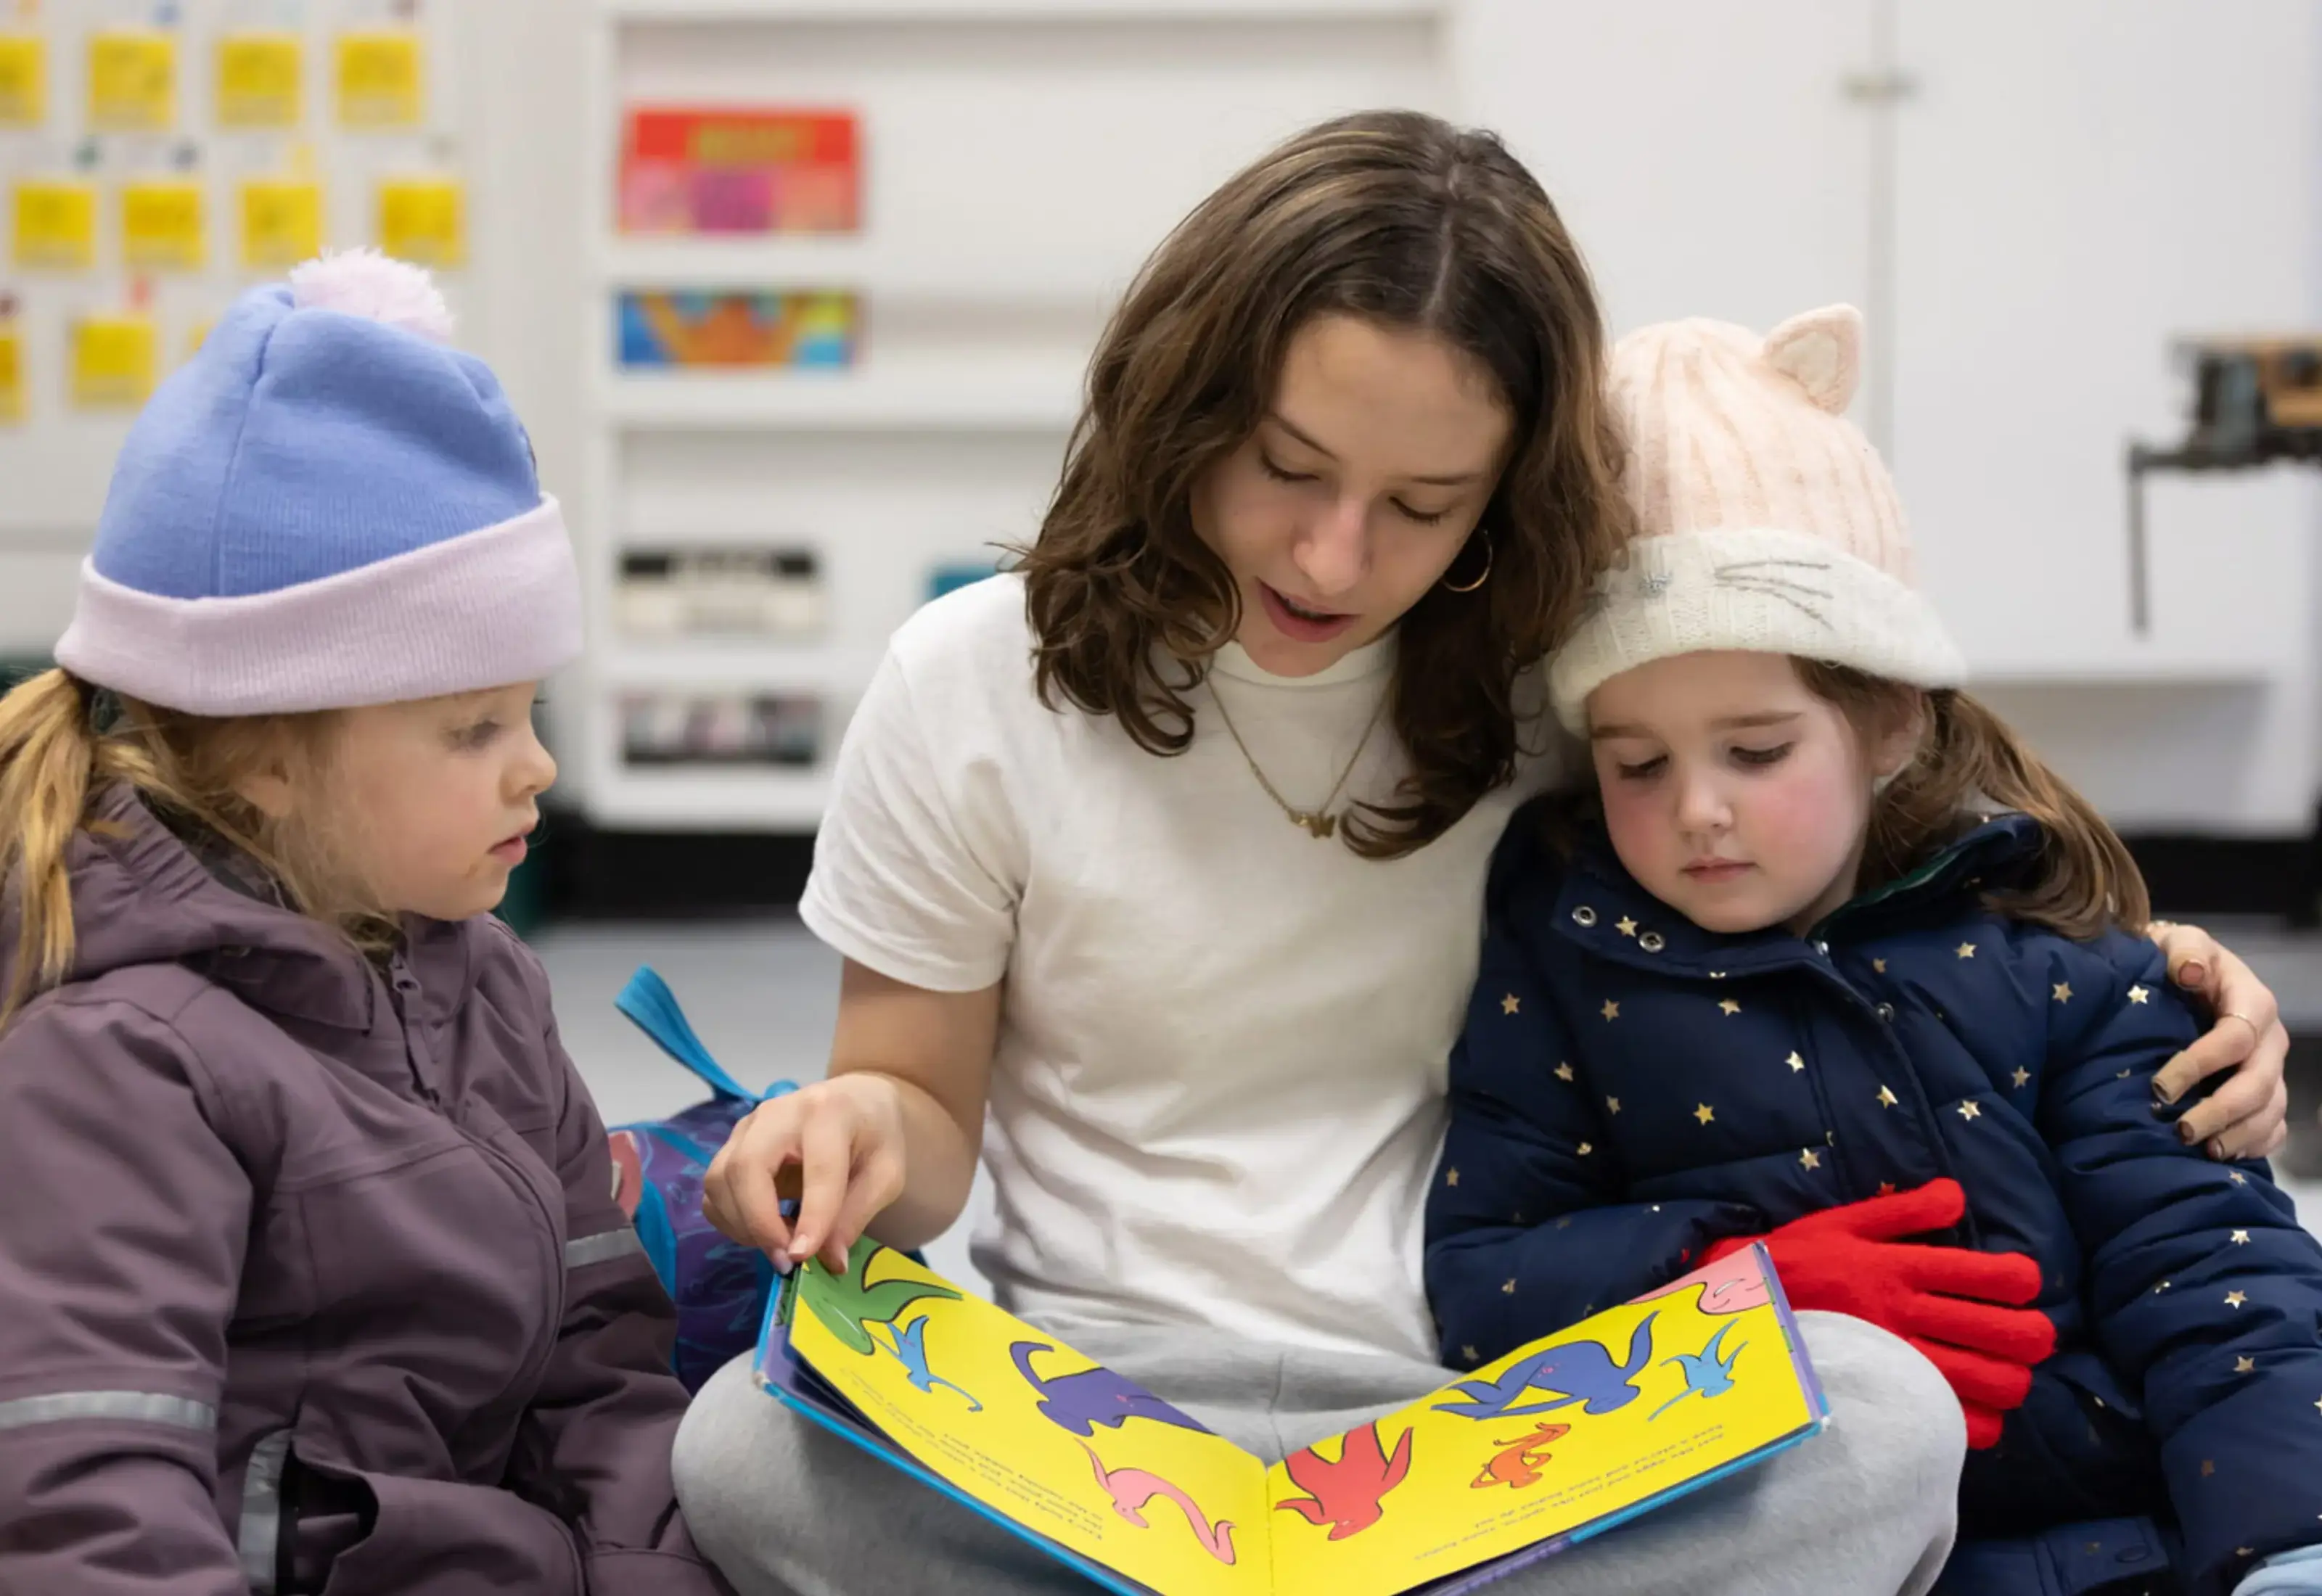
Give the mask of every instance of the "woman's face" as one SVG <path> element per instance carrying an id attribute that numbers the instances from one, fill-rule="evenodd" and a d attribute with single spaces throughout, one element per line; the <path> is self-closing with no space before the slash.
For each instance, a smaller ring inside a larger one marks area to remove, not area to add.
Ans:
<path id="1" fill-rule="evenodd" d="M 1481 364 L 1433 334 L 1383 327 L 1351 315 L 1317 316 L 1292 337 L 1271 406 L 1253 435 L 1196 484 L 1192 510 L 1196 531 L 1230 569 L 1240 592 L 1242 618 L 1237 639 L 1260 668 L 1282 676 L 1311 676 L 1387 632 L 1444 574 L 1477 524 L 1505 461 L 1513 422 L 1496 384 Z M 1463 583 L 1483 569 L 1478 556 L 1457 573 Z"/>

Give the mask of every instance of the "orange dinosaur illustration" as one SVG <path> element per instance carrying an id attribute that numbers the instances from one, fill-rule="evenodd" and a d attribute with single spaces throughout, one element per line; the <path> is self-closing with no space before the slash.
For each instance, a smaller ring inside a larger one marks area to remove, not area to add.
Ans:
<path id="1" fill-rule="evenodd" d="M 1203 1550 L 1221 1563 L 1231 1566 L 1236 1561 L 1231 1522 L 1220 1520 L 1213 1525 L 1184 1489 L 1150 1472 L 1134 1466 L 1108 1471 L 1093 1448 L 1082 1442 L 1098 1481 L 1111 1497 L 1113 1509 L 1129 1524 L 1140 1528 L 1149 1528 L 1140 1510 L 1157 1496 L 1174 1501 L 1184 1514 L 1190 1528 Z"/>
<path id="2" fill-rule="evenodd" d="M 1328 1539 L 1336 1541 L 1356 1534 L 1377 1523 L 1383 1515 L 1383 1499 L 1404 1479 L 1412 1464 L 1412 1432 L 1406 1427 L 1389 1458 L 1375 1423 L 1348 1433 L 1337 1461 L 1325 1460 L 1312 1446 L 1289 1455 L 1284 1463 L 1291 1480 L 1309 1494 L 1279 1501 L 1275 1508 L 1295 1511 L 1315 1525 L 1331 1524 Z"/>
<path id="3" fill-rule="evenodd" d="M 1495 1440 L 1494 1444 L 1504 1449 L 1493 1456 L 1471 1484 L 1478 1489 L 1504 1483 L 1515 1490 L 1536 1483 L 1542 1476 L 1538 1470 L 1552 1457 L 1546 1448 L 1569 1432 L 1567 1425 L 1543 1422 L 1529 1436 L 1513 1442 Z"/>

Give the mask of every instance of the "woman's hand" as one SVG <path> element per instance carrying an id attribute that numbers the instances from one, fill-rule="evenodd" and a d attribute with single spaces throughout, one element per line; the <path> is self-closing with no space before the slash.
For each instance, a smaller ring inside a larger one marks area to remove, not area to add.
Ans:
<path id="1" fill-rule="evenodd" d="M 2244 962 L 2198 927 L 2155 921 L 2147 929 L 2164 953 L 2171 979 L 2187 994 L 2199 999 L 2215 1017 L 2210 1030 L 2169 1062 L 2154 1078 L 2155 1095 L 2171 1104 L 2205 1079 L 2229 1069 L 2235 1072 L 2207 1099 L 2186 1112 L 2179 1125 L 2186 1142 L 2201 1142 L 2214 1159 L 2268 1157 L 2287 1140 L 2288 1096 L 2283 1075 L 2290 1041 L 2273 995 Z"/>
<path id="2" fill-rule="evenodd" d="M 725 1236 L 766 1253 L 786 1270 L 796 1261 L 817 1255 L 833 1272 L 844 1272 L 852 1246 L 873 1218 L 905 1190 L 907 1141 L 900 1083 L 877 1072 L 855 1072 L 827 1079 L 762 1104 L 738 1124 L 704 1176 L 704 1216 Z M 795 1218 L 785 1220 L 780 1204 L 789 1196 L 798 1199 Z"/>

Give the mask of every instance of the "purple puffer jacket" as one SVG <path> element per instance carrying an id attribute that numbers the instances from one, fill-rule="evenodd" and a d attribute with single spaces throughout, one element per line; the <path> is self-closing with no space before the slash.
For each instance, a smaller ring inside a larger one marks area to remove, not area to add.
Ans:
<path id="1" fill-rule="evenodd" d="M 672 1310 L 613 1199 L 605 1134 L 557 1035 L 541 968 L 497 920 L 423 924 L 383 973 L 311 922 L 226 886 L 123 789 L 100 801 L 108 835 L 77 837 L 71 857 L 78 950 L 69 984 L 29 1006 L 0 1037 L 0 1588 L 51 1596 L 245 1596 L 249 1592 L 691 1596 L 727 1589 L 694 1550 L 673 1500 L 669 1455 L 686 1397 L 668 1369 Z"/>

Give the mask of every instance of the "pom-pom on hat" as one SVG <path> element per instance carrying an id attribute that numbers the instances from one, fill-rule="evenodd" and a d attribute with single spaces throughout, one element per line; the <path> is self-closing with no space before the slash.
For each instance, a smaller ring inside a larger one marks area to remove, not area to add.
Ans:
<path id="1" fill-rule="evenodd" d="M 1585 734 L 1587 696 L 1613 676 L 1664 657 L 1710 650 L 1778 652 L 1852 667 L 1875 676 L 1931 689 L 1961 685 L 1965 662 L 1917 584 L 1909 533 L 1889 473 L 1867 439 L 1843 415 L 1860 378 L 1862 317 L 1842 304 L 1794 316 L 1764 336 L 1729 324 L 1698 318 L 1643 327 L 1621 340 L 1611 356 L 1608 393 L 1629 446 L 1622 484 L 1638 526 L 1634 542 L 1594 586 L 1581 624 L 1550 664 L 1550 694 L 1561 721 Z"/>
<path id="2" fill-rule="evenodd" d="M 541 493 L 529 441 L 490 369 L 451 346 L 452 315 L 425 271 L 365 250 L 323 258 L 240 298 L 189 362 L 163 383 L 133 425 L 118 459 L 91 554 L 83 563 L 74 616 L 55 651 L 59 663 L 86 681 L 168 707 L 205 716 L 300 712 L 425 698 L 541 679 L 577 658 L 581 640 L 578 571 L 557 501 Z"/>

